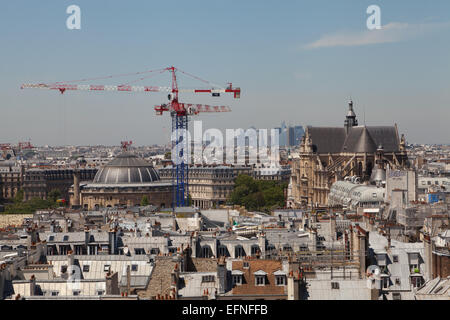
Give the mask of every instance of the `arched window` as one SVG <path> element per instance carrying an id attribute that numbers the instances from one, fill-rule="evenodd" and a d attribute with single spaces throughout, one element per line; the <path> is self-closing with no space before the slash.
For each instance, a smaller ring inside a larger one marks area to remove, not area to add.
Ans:
<path id="1" fill-rule="evenodd" d="M 219 256 L 229 257 L 230 255 L 228 250 L 226 246 L 224 245 L 219 245 L 218 248 L 218 256 L 221 257 Z"/>
<path id="2" fill-rule="evenodd" d="M 206 258 L 210 258 L 212 255 L 212 251 L 210 246 L 209 245 L 205 245 L 201 247 L 201 257 Z"/>
<path id="3" fill-rule="evenodd" d="M 243 249 L 242 245 L 239 245 L 235 246 L 235 256 L 236 258 L 241 257 L 245 257 L 246 255 L 244 248 Z"/>

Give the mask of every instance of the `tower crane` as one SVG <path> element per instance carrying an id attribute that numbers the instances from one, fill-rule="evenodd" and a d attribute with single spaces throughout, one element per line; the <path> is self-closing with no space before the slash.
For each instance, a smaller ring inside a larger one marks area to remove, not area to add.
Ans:
<path id="1" fill-rule="evenodd" d="M 62 95 L 67 91 L 75 90 L 98 91 L 141 92 L 167 92 L 169 102 L 153 107 L 157 115 L 161 115 L 165 112 L 169 113 L 172 119 L 172 137 L 176 136 L 172 141 L 172 150 L 176 150 L 175 161 L 173 164 L 172 182 L 173 188 L 173 207 L 182 207 L 187 204 L 188 194 L 188 182 L 189 164 L 187 163 L 189 148 L 188 143 L 184 137 L 183 132 L 188 130 L 189 117 L 204 112 L 229 112 L 232 110 L 227 106 L 214 106 L 199 104 L 189 104 L 179 101 L 179 93 L 209 93 L 214 97 L 220 97 L 220 93 L 232 93 L 235 99 L 240 98 L 241 88 L 234 88 L 230 82 L 226 87 L 215 86 L 210 82 L 171 66 L 162 69 L 133 73 L 94 78 L 52 83 L 29 83 L 21 85 L 21 89 L 30 88 L 39 89 L 58 90 Z M 171 87 L 149 86 L 139 86 L 127 84 L 117 85 L 103 85 L 83 84 L 75 83 L 94 80 L 125 76 L 129 76 L 140 75 L 150 73 L 149 77 L 142 77 L 133 82 L 144 80 L 154 75 L 163 73 L 168 71 L 171 75 Z M 192 78 L 212 86 L 211 87 L 200 89 L 184 89 L 178 87 L 177 73 L 181 73 Z"/>
<path id="2" fill-rule="evenodd" d="M 127 151 L 129 146 L 131 146 L 133 142 L 131 141 L 121 141 L 121 147 L 124 152 L 126 152 Z"/>

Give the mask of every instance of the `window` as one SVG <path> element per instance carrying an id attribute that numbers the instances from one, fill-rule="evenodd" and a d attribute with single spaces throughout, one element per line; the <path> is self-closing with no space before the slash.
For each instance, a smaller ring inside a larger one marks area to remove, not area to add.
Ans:
<path id="1" fill-rule="evenodd" d="M 265 276 L 260 275 L 256 275 L 258 276 L 255 276 L 255 284 L 258 286 L 264 286 L 265 284 Z"/>
<path id="2" fill-rule="evenodd" d="M 420 269 L 418 264 L 410 264 L 410 272 L 413 273 L 420 273 Z"/>
<path id="3" fill-rule="evenodd" d="M 97 290 L 97 295 L 99 295 L 99 296 L 104 294 L 104 290 Z"/>
<path id="4" fill-rule="evenodd" d="M 400 278 L 396 278 L 395 281 L 395 285 L 400 285 L 401 283 Z"/>
<path id="5" fill-rule="evenodd" d="M 286 276 L 282 275 L 278 275 L 280 276 L 276 276 L 276 284 L 277 286 L 281 286 L 286 285 Z"/>
<path id="6" fill-rule="evenodd" d="M 242 275 L 234 275 L 232 276 L 233 284 L 234 285 L 241 285 L 242 283 Z"/>
<path id="7" fill-rule="evenodd" d="M 389 278 L 387 277 L 383 277 L 382 280 L 383 278 L 382 282 L 383 288 L 388 288 L 389 284 Z"/>
<path id="8" fill-rule="evenodd" d="M 131 271 L 138 271 L 138 265 L 136 264 L 132 264 L 131 267 Z"/>
<path id="9" fill-rule="evenodd" d="M 208 275 L 206 276 L 202 276 L 202 283 L 207 282 L 215 282 L 215 276 L 213 275 Z"/>
<path id="10" fill-rule="evenodd" d="M 110 270 L 110 265 L 109 264 L 105 264 L 104 266 L 104 270 L 105 272 L 109 272 Z"/>
<path id="11" fill-rule="evenodd" d="M 88 265 L 83 265 L 83 272 L 89 272 L 90 266 Z"/>
<path id="12" fill-rule="evenodd" d="M 399 293 L 393 293 L 393 300 L 401 300 L 401 294 Z"/>
<path id="13" fill-rule="evenodd" d="M 394 255 L 393 257 L 393 261 L 394 263 L 398 263 L 399 259 L 398 260 L 398 255 Z"/>
<path id="14" fill-rule="evenodd" d="M 173 253 L 173 254 L 177 252 L 177 248 L 175 247 L 172 247 L 168 248 L 169 253 Z"/>
<path id="15" fill-rule="evenodd" d="M 339 283 L 337 282 L 331 282 L 331 289 L 339 289 Z"/>
<path id="16" fill-rule="evenodd" d="M 67 271 L 67 266 L 66 265 L 62 265 L 61 268 L 61 273 L 66 273 Z"/>
<path id="17" fill-rule="evenodd" d="M 57 291 L 52 291 L 51 294 L 51 296 L 58 296 L 59 292 Z"/>
<path id="18" fill-rule="evenodd" d="M 411 284 L 412 284 L 414 288 L 418 288 L 422 286 L 424 282 L 422 277 L 411 277 Z"/>
<path id="19" fill-rule="evenodd" d="M 144 248 L 135 248 L 134 250 L 136 255 L 144 255 L 145 253 L 145 252 Z"/>
<path id="20" fill-rule="evenodd" d="M 63 241 L 68 241 L 69 240 L 69 236 L 67 235 L 66 234 L 63 238 Z"/>
<path id="21" fill-rule="evenodd" d="M 249 263 L 247 262 L 243 262 L 243 268 L 249 268 Z"/>
<path id="22" fill-rule="evenodd" d="M 80 290 L 73 290 L 73 296 L 79 296 L 81 292 Z"/>

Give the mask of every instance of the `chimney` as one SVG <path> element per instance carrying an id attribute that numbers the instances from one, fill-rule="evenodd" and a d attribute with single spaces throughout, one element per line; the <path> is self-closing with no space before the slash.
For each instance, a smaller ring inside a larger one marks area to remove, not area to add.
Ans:
<path id="1" fill-rule="evenodd" d="M 87 249 L 90 241 L 90 235 L 89 228 L 86 227 L 84 231 L 85 231 L 85 245 Z"/>
<path id="2" fill-rule="evenodd" d="M 110 229 L 108 234 L 109 236 L 109 254 L 117 254 L 117 230 L 115 229 Z"/>
<path id="3" fill-rule="evenodd" d="M 73 267 L 75 263 L 74 254 L 73 256 L 73 251 L 71 250 L 70 249 L 67 253 L 67 262 L 68 268 L 70 271 L 72 265 Z"/>
<path id="4" fill-rule="evenodd" d="M 330 231 L 332 240 L 335 241 L 336 239 L 336 217 L 333 215 L 332 214 L 330 209 Z"/>
<path id="5" fill-rule="evenodd" d="M 287 278 L 287 290 L 288 300 L 299 300 L 300 297 L 299 293 L 300 281 L 299 277 L 295 277 L 292 270 Z"/>
<path id="6" fill-rule="evenodd" d="M 221 257 L 218 261 L 217 268 L 217 273 L 219 280 L 219 288 L 218 293 L 220 294 L 224 294 L 227 290 L 227 271 L 225 263 L 225 259 Z"/>
<path id="7" fill-rule="evenodd" d="M 317 249 L 317 232 L 314 230 L 310 230 L 309 236 L 311 243 L 312 247 L 312 251 L 316 251 Z"/>
<path id="8" fill-rule="evenodd" d="M 131 277 L 130 270 L 130 265 L 127 265 L 126 272 L 127 282 L 126 282 L 127 284 L 126 293 L 129 294 L 130 290 Z"/>
<path id="9" fill-rule="evenodd" d="M 34 296 L 36 292 L 36 279 L 34 275 L 35 274 L 33 274 L 30 279 L 30 296 Z"/>
<path id="10" fill-rule="evenodd" d="M 118 295 L 120 294 L 119 290 L 118 281 L 118 273 L 116 272 L 112 273 L 112 274 L 108 272 L 108 273 L 106 276 L 106 295 Z"/>
<path id="11" fill-rule="evenodd" d="M 432 271 L 433 269 L 433 252 L 432 254 L 433 246 L 433 242 L 429 234 L 424 234 L 423 239 L 424 244 L 425 266 L 425 281 L 430 280 L 436 277 L 438 275 L 434 275 Z"/>
<path id="12" fill-rule="evenodd" d="M 258 238 L 258 243 L 261 253 L 261 259 L 265 259 L 266 257 L 265 249 L 266 247 L 266 236 L 264 232 L 260 232 Z"/>
<path id="13" fill-rule="evenodd" d="M 50 224 L 50 232 L 54 233 L 55 231 L 55 220 L 52 220 Z"/>

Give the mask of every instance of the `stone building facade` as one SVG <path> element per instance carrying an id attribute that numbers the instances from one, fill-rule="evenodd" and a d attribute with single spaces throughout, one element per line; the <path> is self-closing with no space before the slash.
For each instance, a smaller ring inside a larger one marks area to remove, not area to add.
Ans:
<path id="1" fill-rule="evenodd" d="M 193 205 L 203 209 L 207 209 L 219 206 L 225 204 L 234 188 L 234 180 L 241 174 L 252 176 L 252 168 L 245 166 L 237 166 L 233 167 L 229 166 L 201 166 L 189 168 L 188 184 L 189 192 Z M 160 176 L 167 181 L 172 181 L 172 176 L 173 172 L 172 167 L 167 167 L 159 169 Z"/>
<path id="2" fill-rule="evenodd" d="M 63 199 L 69 200 L 69 189 L 73 183 L 73 177 L 75 170 L 83 180 L 92 180 L 97 172 L 97 168 L 82 168 L 78 169 L 68 168 L 41 169 L 37 168 L 28 168 L 23 165 L 17 165 L 11 163 L 7 165 L 0 166 L 0 198 L 12 200 L 19 190 L 24 190 L 24 200 L 27 201 L 35 197 L 43 199 L 47 199 L 47 195 L 51 190 L 56 189 L 60 191 Z"/>
<path id="3" fill-rule="evenodd" d="M 391 169 L 402 168 L 408 165 L 405 139 L 403 135 L 399 138 L 397 126 L 359 126 L 353 107 L 353 102 L 350 100 L 348 113 L 343 127 L 307 127 L 306 131 L 301 143 L 299 157 L 292 161 L 292 174 L 291 178 L 292 188 L 292 196 L 294 200 L 294 206 L 299 207 L 306 206 L 310 207 L 327 205 L 331 185 L 336 181 L 342 180 L 346 177 L 359 177 L 361 182 L 369 181 L 377 173 L 381 173 L 388 164 Z"/>

